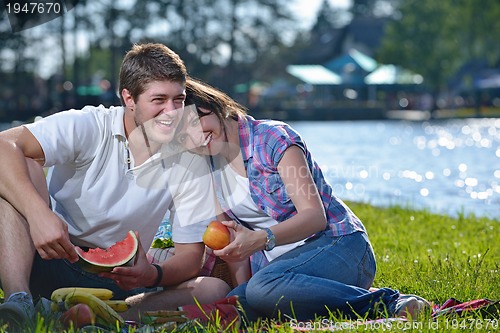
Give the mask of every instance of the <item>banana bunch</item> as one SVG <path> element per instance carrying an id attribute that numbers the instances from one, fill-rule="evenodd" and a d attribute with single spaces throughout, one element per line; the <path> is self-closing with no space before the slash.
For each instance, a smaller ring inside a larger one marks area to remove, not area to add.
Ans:
<path id="1" fill-rule="evenodd" d="M 51 296 L 52 306 L 51 305 L 53 311 L 65 311 L 74 305 L 82 303 L 88 305 L 99 319 L 101 319 L 106 324 L 114 326 L 118 322 L 123 325 L 124 319 L 117 313 L 126 311 L 129 308 L 125 301 L 121 300 L 111 300 L 113 293 L 110 289 L 98 288 L 67 287 L 54 290 Z"/>

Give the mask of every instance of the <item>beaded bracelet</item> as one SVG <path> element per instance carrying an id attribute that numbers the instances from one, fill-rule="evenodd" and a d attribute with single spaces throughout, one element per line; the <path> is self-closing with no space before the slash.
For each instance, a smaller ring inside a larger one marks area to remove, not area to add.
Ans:
<path id="1" fill-rule="evenodd" d="M 157 277 L 155 283 L 151 286 L 147 286 L 147 288 L 155 288 L 159 286 L 162 280 L 163 276 L 163 271 L 160 265 L 153 263 L 152 265 L 156 268 L 157 272 Z"/>

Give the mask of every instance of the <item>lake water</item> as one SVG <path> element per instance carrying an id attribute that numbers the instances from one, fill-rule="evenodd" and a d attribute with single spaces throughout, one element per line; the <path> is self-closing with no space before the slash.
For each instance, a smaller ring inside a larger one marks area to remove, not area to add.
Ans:
<path id="1" fill-rule="evenodd" d="M 342 121 L 290 122 L 292 126 L 301 133 L 315 158 L 322 167 L 337 196 L 346 200 L 366 202 L 379 206 L 397 204 L 414 208 L 424 208 L 434 212 L 454 216 L 471 213 L 500 220 L 500 119 L 456 119 L 421 122 L 413 122 L 389 120 L 379 121 Z"/>
<path id="2" fill-rule="evenodd" d="M 471 213 L 500 220 L 500 119 L 456 119 L 421 122 L 393 121 L 311 122 L 294 122 L 290 124 L 301 133 L 318 163 L 322 166 L 327 178 L 333 186 L 336 194 L 342 199 L 365 202 L 380 206 L 396 204 L 413 208 L 424 208 L 430 211 L 454 216 Z"/>

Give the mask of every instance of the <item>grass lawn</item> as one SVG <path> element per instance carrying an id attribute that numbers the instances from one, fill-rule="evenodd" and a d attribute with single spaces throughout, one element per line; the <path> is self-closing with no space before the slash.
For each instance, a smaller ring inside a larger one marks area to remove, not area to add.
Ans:
<path id="1" fill-rule="evenodd" d="M 403 293 L 411 293 L 420 295 L 435 303 L 440 304 L 452 297 L 462 301 L 484 298 L 500 300 L 500 245 L 500 221 L 470 216 L 461 216 L 454 218 L 433 214 L 427 211 L 417 211 L 401 207 L 377 208 L 367 204 L 349 203 L 350 207 L 364 222 L 375 250 L 378 267 L 374 287 L 388 287 L 400 290 Z M 441 318 L 436 321 L 426 318 L 414 323 L 409 322 L 396 324 L 390 326 L 378 324 L 367 326 L 359 326 L 345 331 L 365 332 L 369 331 L 382 332 L 392 331 L 431 332 L 461 332 L 465 331 L 486 332 L 500 332 L 500 315 L 485 317 L 478 313 L 473 313 L 465 317 L 455 317 Z M 288 325 L 280 326 L 273 323 L 256 323 L 248 332 L 295 332 Z M 215 327 L 188 326 L 183 329 L 179 326 L 177 331 L 218 332 Z M 32 332 L 54 332 L 53 326 L 39 322 L 36 328 L 31 329 Z M 322 323 L 330 323 L 329 328 L 339 327 L 331 324 L 342 320 L 333 316 Z M 310 324 L 318 331 L 326 326 L 319 321 Z M 158 328 L 157 332 L 167 331 Z M 0 332 L 6 332 L 1 327 Z"/>

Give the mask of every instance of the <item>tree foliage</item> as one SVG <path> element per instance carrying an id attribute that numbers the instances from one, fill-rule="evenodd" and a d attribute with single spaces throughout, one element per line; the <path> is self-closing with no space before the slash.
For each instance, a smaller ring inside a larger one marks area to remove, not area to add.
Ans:
<path id="1" fill-rule="evenodd" d="M 123 56 L 133 43 L 148 41 L 161 42 L 169 46 L 183 58 L 191 74 L 218 86 L 230 93 L 236 84 L 252 80 L 256 74 L 268 75 L 284 64 L 280 53 L 293 43 L 295 34 L 300 33 L 298 19 L 290 11 L 290 2 L 286 0 L 152 0 L 144 1 L 134 0 L 123 2 L 111 0 L 80 0 L 77 6 L 65 14 L 63 19 L 54 20 L 34 28 L 16 33 L 11 33 L 8 20 L 0 21 L 0 71 L 31 73 L 34 77 L 43 66 L 40 55 L 49 52 L 54 55 L 51 62 L 58 67 L 53 80 L 56 85 L 62 85 L 65 80 L 71 81 L 74 87 L 96 84 L 96 78 L 104 78 L 115 84 L 117 80 L 119 66 Z M 46 104 L 55 104 L 62 108 L 67 106 L 61 101 Z M 264 59 L 266 66 L 259 66 Z"/>
<path id="2" fill-rule="evenodd" d="M 447 82 L 460 67 L 472 60 L 486 57 L 492 65 L 499 59 L 500 49 L 498 38 L 500 31 L 500 2 L 493 0 L 478 1 L 472 0 L 446 0 L 442 1 L 426 0 L 400 0 L 395 16 L 395 20 L 388 26 L 377 56 L 378 60 L 385 63 L 397 64 L 423 75 L 428 86 L 436 92 L 444 88 Z"/>

